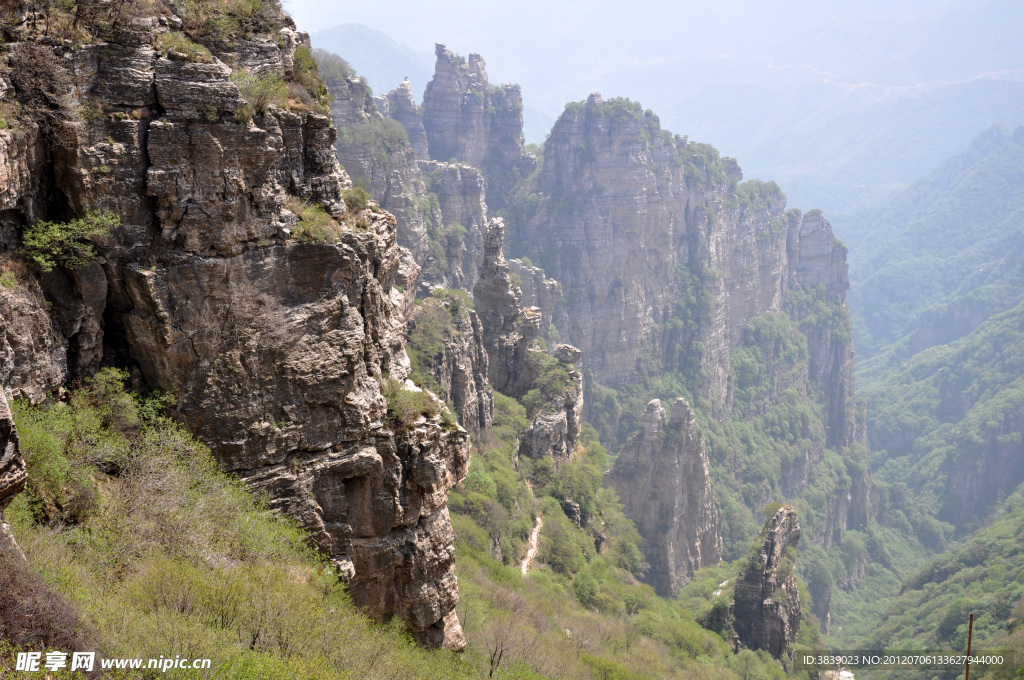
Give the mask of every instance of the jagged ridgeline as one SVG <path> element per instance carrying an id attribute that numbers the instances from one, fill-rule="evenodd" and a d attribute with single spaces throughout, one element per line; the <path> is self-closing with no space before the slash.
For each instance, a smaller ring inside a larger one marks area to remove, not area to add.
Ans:
<path id="1" fill-rule="evenodd" d="M 477 360 L 462 362 L 486 373 L 497 391 L 522 401 L 541 375 L 530 356 L 566 342 L 579 352 L 584 417 L 604 443 L 623 452 L 609 479 L 646 540 L 647 578 L 663 594 L 672 594 L 702 566 L 744 555 L 766 504 L 788 498 L 800 512 L 807 542 L 828 551 L 847 529 L 868 527 L 870 487 L 865 432 L 854 399 L 852 332 L 844 297 L 848 286 L 846 252 L 820 211 L 786 210 L 785 197 L 775 183 L 743 181 L 739 165 L 711 148 L 661 129 L 657 116 L 631 101 L 593 96 L 567 107 L 542 148 L 525 148 L 521 135 L 521 99 L 515 87 L 489 85 L 481 56 L 462 58 L 438 44 L 435 75 L 417 107 L 409 82 L 377 98 L 337 57 L 320 54 L 321 64 L 339 63 L 332 114 L 339 128 L 338 155 L 351 157 L 355 175 L 384 206 L 413 206 L 413 215 L 398 218 L 398 241 L 421 254 L 420 298 L 440 287 L 473 291 L 476 309 L 457 335 L 466 339 L 477 316 L 491 363 L 485 370 Z M 505 258 L 489 257 L 489 219 L 503 217 Z M 447 350 L 429 360 L 445 394 L 456 358 Z M 653 398 L 672 405 L 679 396 L 692 424 L 677 424 Z M 817 613 L 827 619 L 830 576 L 813 583 L 821 596 Z M 655 470 L 660 488 L 642 483 Z M 387 155 L 371 140 L 387 138 Z M 672 428 L 696 434 L 665 437 Z M 539 410 L 527 407 L 534 430 Z M 820 563 L 825 553 L 809 546 Z"/>

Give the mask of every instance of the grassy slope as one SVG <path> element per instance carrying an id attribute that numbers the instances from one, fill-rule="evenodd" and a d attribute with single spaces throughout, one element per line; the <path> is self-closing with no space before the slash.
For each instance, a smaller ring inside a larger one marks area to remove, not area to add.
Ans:
<path id="1" fill-rule="evenodd" d="M 261 505 L 237 481 L 220 472 L 208 450 L 173 423 L 156 415 L 157 404 L 124 393 L 118 373 L 106 370 L 66 402 L 37 408 L 15 403 L 15 414 L 30 475 L 30 486 L 5 513 L 33 569 L 52 590 L 52 600 L 65 599 L 77 613 L 79 633 L 105 656 L 211 658 L 218 678 L 472 677 L 477 656 L 472 653 L 461 659 L 447 653 L 431 654 L 418 649 L 398 626 L 374 626 L 354 609 L 333 571 L 308 547 L 303 533 Z M 58 632 L 42 626 L 39 637 L 44 644 Z M 177 677 L 214 677 L 181 672 Z"/>

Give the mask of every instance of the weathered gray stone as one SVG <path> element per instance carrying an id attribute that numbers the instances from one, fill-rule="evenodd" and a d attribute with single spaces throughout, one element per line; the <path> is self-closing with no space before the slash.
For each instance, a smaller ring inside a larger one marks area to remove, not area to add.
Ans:
<path id="1" fill-rule="evenodd" d="M 627 516 L 635 522 L 644 540 L 644 549 L 650 568 L 647 579 L 663 597 L 674 597 L 700 567 L 719 563 L 722 556 L 721 513 L 716 503 L 710 477 L 708 452 L 699 432 L 692 409 L 685 399 L 679 398 L 674 402 L 669 416 L 658 399 L 654 399 L 647 405 L 639 432 L 628 441 L 617 459 L 608 481 L 617 490 Z"/>
<path id="2" fill-rule="evenodd" d="M 800 538 L 801 530 L 796 514 L 791 506 L 785 505 L 768 520 L 759 538 L 761 548 L 750 557 L 746 568 L 737 581 L 733 611 L 735 632 L 744 646 L 756 650 L 765 650 L 777 659 L 792 655 L 792 646 L 799 632 L 801 613 L 795 565 L 795 549 Z"/>

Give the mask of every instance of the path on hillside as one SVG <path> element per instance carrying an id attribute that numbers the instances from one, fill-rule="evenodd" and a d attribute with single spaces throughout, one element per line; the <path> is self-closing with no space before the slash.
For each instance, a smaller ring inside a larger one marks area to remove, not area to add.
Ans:
<path id="1" fill-rule="evenodd" d="M 528 574 L 531 565 L 539 550 L 539 536 L 543 523 L 543 517 L 539 515 L 530 536 L 529 545 L 526 555 L 522 561 L 521 566 L 522 575 Z"/>

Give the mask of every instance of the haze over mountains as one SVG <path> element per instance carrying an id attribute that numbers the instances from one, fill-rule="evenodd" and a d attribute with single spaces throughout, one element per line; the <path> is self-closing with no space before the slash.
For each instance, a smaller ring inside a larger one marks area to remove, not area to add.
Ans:
<path id="1" fill-rule="evenodd" d="M 433 43 L 442 42 L 460 53 L 484 53 L 493 82 L 516 82 L 523 87 L 527 141 L 540 143 L 567 101 L 580 100 L 592 92 L 628 97 L 657 112 L 666 128 L 715 145 L 723 154 L 737 157 L 747 176 L 780 181 L 793 207 L 826 209 L 832 214 L 874 201 L 922 176 L 995 122 L 1013 128 L 1024 105 L 1024 49 L 1018 37 L 1024 27 L 1024 6 L 1010 0 L 974 0 L 832 3 L 785 0 L 730 3 L 729 8 L 693 3 L 637 2 L 625 9 L 617 3 L 529 3 L 512 5 L 457 2 L 420 7 L 397 1 L 327 6 L 312 0 L 294 0 L 287 5 L 301 28 L 312 31 L 314 43 L 346 56 L 377 92 L 390 90 L 407 74 L 419 100 L 433 63 Z M 387 59 L 393 70 L 380 68 Z"/>

